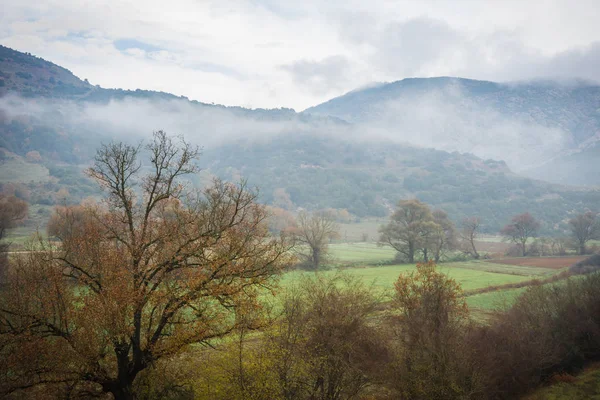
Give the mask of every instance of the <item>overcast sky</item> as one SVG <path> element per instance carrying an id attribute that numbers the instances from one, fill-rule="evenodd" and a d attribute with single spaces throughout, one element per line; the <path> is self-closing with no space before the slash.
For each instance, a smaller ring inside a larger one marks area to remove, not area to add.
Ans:
<path id="1" fill-rule="evenodd" d="M 161 90 L 205 102 L 250 107 L 290 107 L 301 110 L 375 81 L 393 81 L 408 77 L 451 76 L 506 81 L 548 77 L 565 78 L 574 77 L 600 81 L 600 0 L 424 0 L 402 1 L 380 0 L 167 0 L 0 0 L 0 43 L 18 50 L 30 52 L 67 68 L 77 75 L 103 87 Z"/>

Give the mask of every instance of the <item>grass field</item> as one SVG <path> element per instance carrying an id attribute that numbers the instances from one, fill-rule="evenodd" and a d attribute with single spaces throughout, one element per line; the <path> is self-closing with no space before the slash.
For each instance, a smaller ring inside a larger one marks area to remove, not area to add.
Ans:
<path id="1" fill-rule="evenodd" d="M 518 297 L 528 289 L 525 288 L 517 288 L 478 294 L 466 297 L 466 302 L 471 309 L 491 310 L 502 309 L 506 307 L 511 306 Z"/>
<path id="2" fill-rule="evenodd" d="M 465 291 L 528 281 L 534 279 L 545 279 L 557 273 L 580 259 L 575 257 L 555 258 L 508 258 L 497 260 L 474 260 L 462 262 L 443 263 L 438 266 L 439 271 L 446 273 L 457 281 Z M 407 273 L 415 269 L 414 264 L 383 265 L 391 262 L 395 255 L 395 251 L 389 247 L 379 247 L 375 243 L 365 242 L 358 243 L 335 243 L 330 246 L 330 254 L 334 268 L 321 273 L 328 275 L 335 274 L 339 270 L 356 277 L 363 281 L 366 285 L 370 285 L 381 294 L 391 294 L 395 283 L 401 273 Z M 481 311 L 496 309 L 511 305 L 519 295 L 524 292 L 526 288 L 500 290 L 467 296 L 466 301 L 470 308 Z M 281 283 L 284 288 L 297 282 L 304 276 L 313 273 L 305 271 L 294 271 L 285 274 Z M 497 238 L 490 237 L 490 243 L 496 243 Z"/>
<path id="3" fill-rule="evenodd" d="M 379 232 L 378 231 L 381 226 L 389 222 L 389 219 L 385 218 L 374 218 L 372 219 L 364 219 L 360 222 L 346 223 L 339 223 L 339 229 L 341 240 L 348 242 L 355 242 L 364 241 L 364 235 L 366 235 L 366 242 L 376 242 L 379 236 Z"/>
<path id="4" fill-rule="evenodd" d="M 394 259 L 396 253 L 395 250 L 390 247 L 378 247 L 375 243 L 363 242 L 361 243 L 338 243 L 330 245 L 330 254 L 333 259 L 333 264 L 346 263 L 363 263 L 368 264 L 384 262 L 389 262 Z"/>
<path id="5" fill-rule="evenodd" d="M 490 286 L 500 285 L 519 282 L 532 279 L 532 276 L 524 275 L 507 274 L 488 272 L 483 270 L 464 268 L 456 268 L 449 264 L 438 267 L 440 271 L 446 273 L 460 284 L 464 290 L 470 290 Z M 391 291 L 396 280 L 401 273 L 407 273 L 414 270 L 415 266 L 411 264 L 403 264 L 401 265 L 392 265 L 377 267 L 356 267 L 343 269 L 343 272 L 359 278 L 367 285 L 372 285 L 376 290 Z M 290 285 L 298 281 L 304 274 L 313 274 L 313 272 L 299 271 L 292 271 L 284 275 L 282 282 L 283 287 Z M 322 272 L 324 274 L 335 274 L 338 270 L 331 270 Z"/>

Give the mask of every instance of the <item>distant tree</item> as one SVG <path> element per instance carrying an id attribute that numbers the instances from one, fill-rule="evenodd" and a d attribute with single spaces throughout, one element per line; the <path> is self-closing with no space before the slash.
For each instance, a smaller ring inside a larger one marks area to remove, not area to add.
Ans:
<path id="1" fill-rule="evenodd" d="M 13 195 L 0 194 L 0 241 L 4 240 L 8 230 L 14 228 L 26 218 L 28 213 L 28 203 L 20 199 Z M 9 250 L 9 243 L 0 242 L 0 284 L 5 283 L 8 263 L 7 251 Z"/>
<path id="2" fill-rule="evenodd" d="M 0 240 L 4 239 L 7 230 L 15 227 L 27 216 L 28 210 L 28 203 L 20 199 L 13 195 L 0 194 Z"/>
<path id="3" fill-rule="evenodd" d="M 39 152 L 37 151 L 30 151 L 26 153 L 26 158 L 28 162 L 34 163 L 38 163 L 42 161 L 42 158 Z"/>
<path id="4" fill-rule="evenodd" d="M 416 252 L 421 249 L 426 248 L 426 238 L 432 234 L 433 228 L 432 224 L 433 220 L 433 216 L 428 205 L 416 199 L 400 201 L 396 210 L 392 215 L 388 224 L 381 227 L 379 245 L 389 245 L 399 253 L 405 256 L 407 261 L 411 263 L 414 262 Z"/>
<path id="5" fill-rule="evenodd" d="M 462 242 L 463 252 L 470 254 L 476 259 L 479 259 L 480 256 L 475 246 L 475 242 L 479 234 L 479 230 L 481 225 L 480 217 L 468 217 L 463 219 L 461 225 L 462 228 L 460 237 Z"/>
<path id="6" fill-rule="evenodd" d="M 297 221 L 297 227 L 295 231 L 295 239 L 305 247 L 299 249 L 307 260 L 312 270 L 318 270 L 326 259 L 328 254 L 329 241 L 339 237 L 339 227 L 331 215 L 325 212 L 316 212 L 309 214 L 305 212 L 301 212 L 298 216 Z"/>
<path id="7" fill-rule="evenodd" d="M 265 208 L 256 203 L 256 194 L 246 189 L 244 184 L 237 185 L 216 181 L 202 192 L 187 191 L 179 179 L 182 175 L 195 172 L 197 149 L 182 141 L 173 140 L 163 132 L 157 132 L 148 147 L 150 167 L 143 170 L 139 158 L 140 148 L 117 142 L 102 146 L 89 173 L 106 191 L 104 203 L 58 209 L 51 231 L 62 239 L 58 247 L 39 239 L 36 249 L 16 257 L 9 271 L 8 286 L 0 294 L 0 395 L 43 385 L 44 392 L 68 385 L 87 398 L 109 393 L 117 400 L 134 398 L 134 382 L 139 374 L 158 362 L 179 353 L 189 345 L 206 343 L 240 328 L 239 310 L 258 308 L 262 291 L 283 268 L 288 247 L 285 242 L 268 234 Z"/>
<path id="8" fill-rule="evenodd" d="M 563 256 L 567 254 L 567 248 L 570 247 L 571 240 L 566 237 L 555 237 L 550 239 L 550 244 L 549 242 L 550 250 L 551 254 L 557 256 Z"/>
<path id="9" fill-rule="evenodd" d="M 600 237 L 600 222 L 596 213 L 588 211 L 584 213 L 580 214 L 569 220 L 569 225 L 573 239 L 575 240 L 578 246 L 579 254 L 584 255 L 586 251 L 586 245 L 590 240 L 599 239 Z"/>
<path id="10" fill-rule="evenodd" d="M 422 255 L 423 261 L 426 263 L 430 261 L 430 254 L 434 248 L 436 248 L 437 244 L 436 242 L 441 239 L 443 235 L 441 227 L 437 224 L 432 220 L 423 221 L 421 225 L 421 237 L 420 241 L 421 245 L 420 251 Z"/>
<path id="11" fill-rule="evenodd" d="M 273 206 L 284 209 L 289 211 L 294 209 L 294 205 L 291 199 L 290 195 L 285 188 L 276 188 L 273 192 Z"/>
<path id="12" fill-rule="evenodd" d="M 434 261 L 438 263 L 445 254 L 448 251 L 456 248 L 457 241 L 456 230 L 453 223 L 449 218 L 446 212 L 442 210 L 434 210 L 432 214 L 434 222 L 436 225 L 434 234 L 431 239 L 430 244 L 433 254 Z"/>
<path id="13" fill-rule="evenodd" d="M 501 234 L 508 240 L 518 245 L 522 251 L 524 257 L 527 253 L 527 241 L 531 238 L 535 238 L 541 224 L 529 213 L 523 213 L 513 217 L 510 223 L 501 230 Z"/>
<path id="14" fill-rule="evenodd" d="M 267 206 L 266 209 L 269 215 L 268 221 L 269 229 L 274 234 L 295 232 L 297 226 L 296 219 L 292 213 L 282 208 L 270 206 Z"/>

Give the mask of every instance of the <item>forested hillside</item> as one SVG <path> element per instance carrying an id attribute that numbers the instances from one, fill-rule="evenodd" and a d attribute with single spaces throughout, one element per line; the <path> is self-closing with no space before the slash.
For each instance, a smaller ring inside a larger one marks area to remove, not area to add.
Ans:
<path id="1" fill-rule="evenodd" d="M 596 190 L 554 185 L 518 176 L 504 161 L 475 156 L 468 152 L 435 150 L 408 140 L 396 140 L 392 132 L 386 135 L 363 124 L 343 121 L 348 115 L 333 111 L 347 109 L 354 117 L 352 121 L 375 117 L 364 96 L 375 104 L 399 93 L 417 93 L 455 81 L 447 79 L 413 80 L 350 94 L 304 113 L 298 113 L 290 109 L 256 110 L 207 104 L 165 93 L 137 90 L 104 89 L 81 80 L 65 69 L 31 55 L 0 47 L 0 65 L 3 82 L 0 101 L 0 146 L 4 155 L 2 169 L 12 173 L 0 175 L 1 183 L 26 194 L 28 201 L 46 206 L 63 201 L 75 202 L 97 193 L 82 173 L 100 144 L 118 137 L 133 142 L 149 136 L 153 130 L 163 129 L 204 147 L 200 165 L 204 170 L 193 182 L 200 185 L 212 176 L 233 180 L 246 179 L 261 190 L 260 200 L 268 204 L 278 204 L 283 196 L 290 210 L 331 208 L 346 209 L 356 217 L 386 216 L 399 199 L 414 197 L 447 211 L 455 221 L 470 215 L 482 216 L 485 230 L 494 233 L 515 213 L 529 211 L 544 222 L 543 229 L 548 232 L 560 227 L 569 214 L 600 205 L 600 193 Z M 506 108 L 503 112 L 515 111 L 519 101 L 528 106 L 520 108 L 545 115 L 564 102 L 565 91 L 551 101 L 549 110 L 529 104 L 540 99 L 549 92 L 533 86 L 510 91 L 511 101 L 505 104 L 507 88 L 496 83 L 458 80 L 465 91 Z M 574 142 L 597 123 L 592 111 L 595 88 L 569 93 L 574 102 L 590 100 L 579 114 L 558 112 L 556 118 L 569 114 L 561 126 L 575 126 Z M 568 179 L 564 176 L 560 179 L 566 183 L 584 183 L 585 179 Z M 578 158 L 570 167 L 577 170 Z"/>

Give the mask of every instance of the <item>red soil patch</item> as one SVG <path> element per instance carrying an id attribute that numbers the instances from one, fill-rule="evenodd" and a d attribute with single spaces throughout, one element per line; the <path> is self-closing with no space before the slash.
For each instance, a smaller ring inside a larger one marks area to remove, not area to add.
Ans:
<path id="1" fill-rule="evenodd" d="M 494 242 L 480 241 L 476 241 L 475 244 L 477 250 L 482 252 L 495 253 L 500 253 L 504 254 L 511 246 L 511 244 L 503 242 Z"/>
<path id="2" fill-rule="evenodd" d="M 568 267 L 578 262 L 587 258 L 587 256 L 571 256 L 567 257 L 530 257 L 508 258 L 485 260 L 488 262 L 500 264 L 520 266 L 541 267 L 541 268 L 558 269 Z"/>

